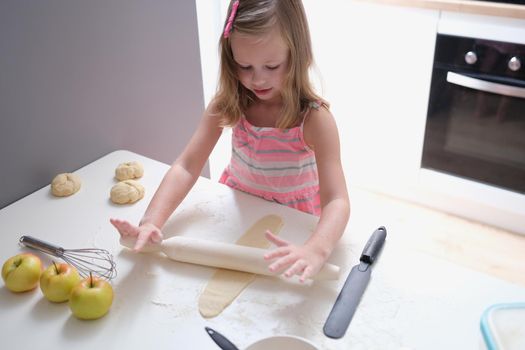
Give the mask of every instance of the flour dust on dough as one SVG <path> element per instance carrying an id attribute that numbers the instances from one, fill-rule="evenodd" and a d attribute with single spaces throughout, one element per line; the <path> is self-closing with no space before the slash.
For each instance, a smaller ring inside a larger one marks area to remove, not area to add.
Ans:
<path id="1" fill-rule="evenodd" d="M 211 278 L 199 298 L 199 311 L 203 317 L 208 318 L 214 317 L 220 314 L 255 278 L 256 274 L 238 271 L 222 269 L 218 269 Z M 237 240 L 236 244 L 246 246 L 260 248 L 268 248 L 271 244 L 265 237 L 265 231 L 269 230 L 277 235 L 284 224 L 282 218 L 276 215 L 267 215 L 259 220 L 254 224 Z"/>

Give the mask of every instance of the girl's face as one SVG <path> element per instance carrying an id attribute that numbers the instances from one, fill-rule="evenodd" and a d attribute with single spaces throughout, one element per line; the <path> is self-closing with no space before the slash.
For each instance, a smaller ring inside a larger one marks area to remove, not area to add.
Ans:
<path id="1" fill-rule="evenodd" d="M 232 32 L 231 37 L 231 46 L 234 59 L 237 66 L 237 72 L 239 80 L 243 86 L 254 93 L 260 100 L 268 102 L 277 101 L 282 97 L 280 93 L 283 86 L 283 82 L 288 68 L 289 50 L 277 29 L 274 29 L 263 35 L 249 35 L 236 32 Z"/>

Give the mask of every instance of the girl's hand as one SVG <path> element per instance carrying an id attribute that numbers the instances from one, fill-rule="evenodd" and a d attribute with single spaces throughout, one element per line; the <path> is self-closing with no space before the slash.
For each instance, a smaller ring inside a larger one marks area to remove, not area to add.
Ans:
<path id="1" fill-rule="evenodd" d="M 289 242 L 278 237 L 269 231 L 267 230 L 265 234 L 267 239 L 276 245 L 278 248 L 264 255 L 265 260 L 275 260 L 269 266 L 269 270 L 272 272 L 279 272 L 288 269 L 284 272 L 284 276 L 288 278 L 296 274 L 300 276 L 299 280 L 302 282 L 316 274 L 321 268 L 326 260 L 320 252 L 316 251 L 313 247 L 305 245 L 301 246 L 294 245 Z"/>
<path id="2" fill-rule="evenodd" d="M 158 244 L 163 240 L 163 236 L 159 228 L 154 225 L 150 223 L 146 223 L 139 226 L 132 225 L 132 224 L 125 220 L 115 219 L 111 218 L 110 221 L 113 225 L 118 231 L 121 237 L 127 237 L 136 238 L 136 242 L 133 251 L 138 252 L 149 242 L 154 244 Z"/>

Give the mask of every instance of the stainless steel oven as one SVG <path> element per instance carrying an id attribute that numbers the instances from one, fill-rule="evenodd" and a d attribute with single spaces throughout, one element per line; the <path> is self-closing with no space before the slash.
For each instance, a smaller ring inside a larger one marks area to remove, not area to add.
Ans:
<path id="1" fill-rule="evenodd" d="M 422 168 L 444 173 L 522 194 L 525 194 L 525 45 L 501 41 L 442 34 L 438 34 L 436 41 L 435 52 L 421 164 Z"/>

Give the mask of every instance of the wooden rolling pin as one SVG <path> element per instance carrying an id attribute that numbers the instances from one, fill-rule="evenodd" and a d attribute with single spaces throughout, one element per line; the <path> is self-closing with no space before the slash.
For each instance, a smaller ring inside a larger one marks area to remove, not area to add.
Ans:
<path id="1" fill-rule="evenodd" d="M 268 263 L 263 257 L 269 250 L 233 244 L 224 243 L 181 236 L 175 236 L 165 240 L 160 245 L 152 244 L 148 244 L 143 248 L 142 252 L 162 252 L 169 258 L 176 261 L 227 269 L 272 276 L 281 274 L 268 271 Z M 311 278 L 315 280 L 336 280 L 339 278 L 340 268 L 334 264 L 325 263 L 321 270 Z M 128 237 L 124 238 L 122 236 L 120 240 L 121 245 L 130 248 L 134 247 L 136 240 Z"/>

